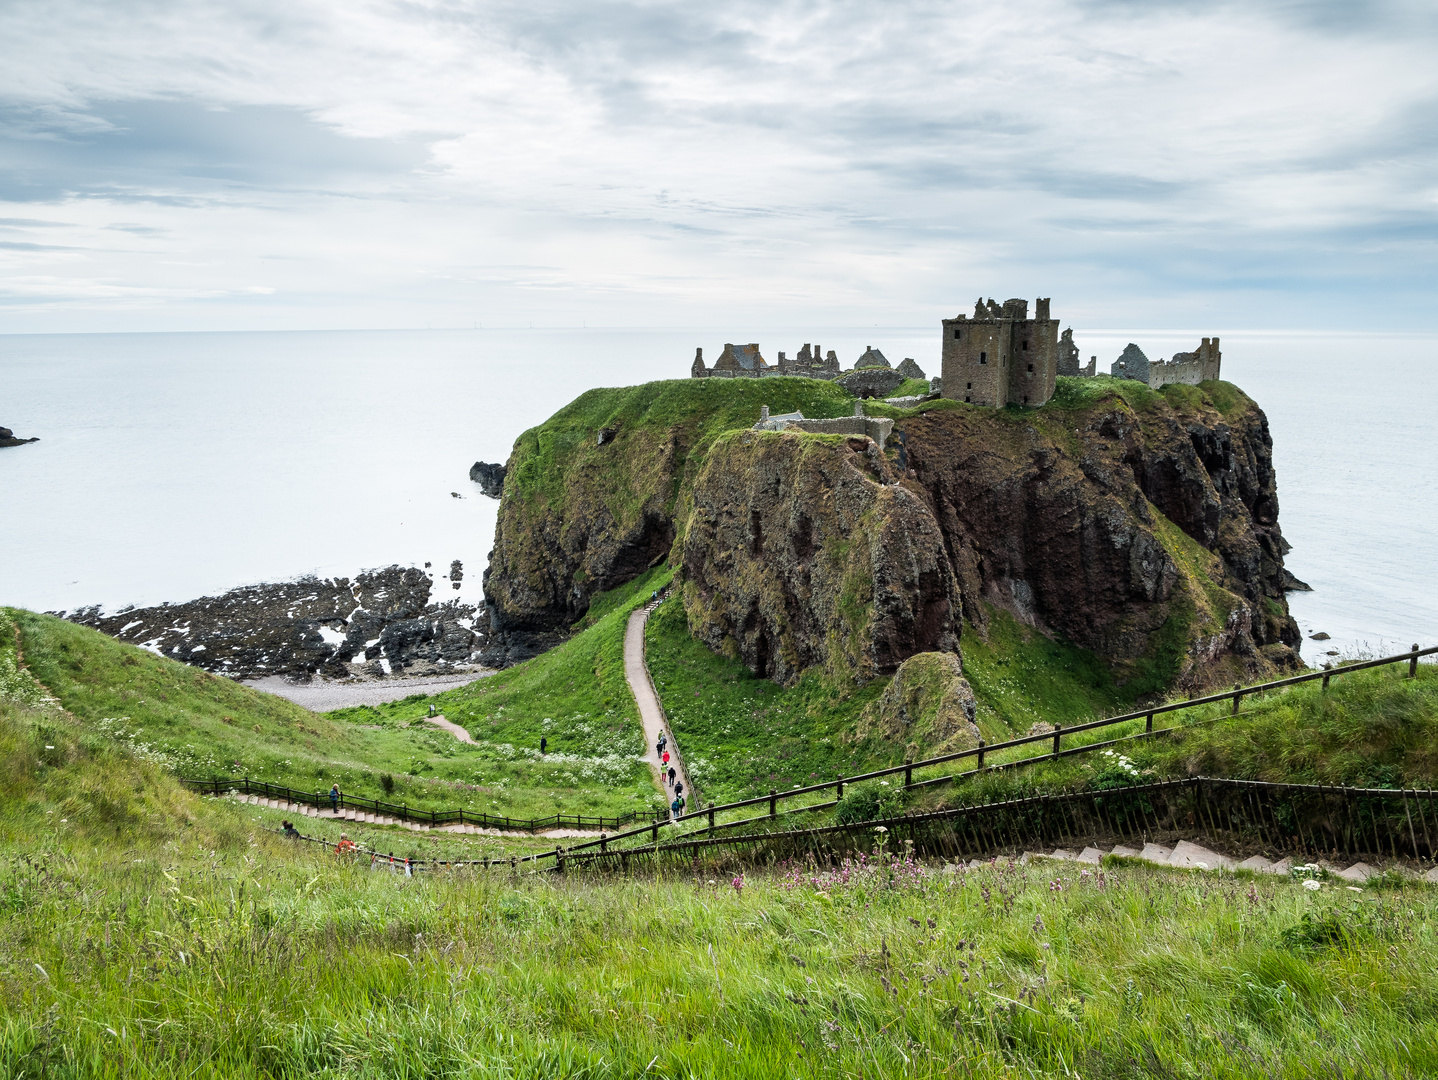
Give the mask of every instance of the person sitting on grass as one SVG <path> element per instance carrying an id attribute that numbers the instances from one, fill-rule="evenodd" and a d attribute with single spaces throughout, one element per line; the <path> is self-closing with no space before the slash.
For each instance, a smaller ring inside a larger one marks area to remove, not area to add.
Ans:
<path id="1" fill-rule="evenodd" d="M 354 842 L 349 839 L 345 833 L 341 833 L 341 837 L 335 849 L 336 853 L 342 855 L 353 854 L 357 852 L 357 847 Z"/>

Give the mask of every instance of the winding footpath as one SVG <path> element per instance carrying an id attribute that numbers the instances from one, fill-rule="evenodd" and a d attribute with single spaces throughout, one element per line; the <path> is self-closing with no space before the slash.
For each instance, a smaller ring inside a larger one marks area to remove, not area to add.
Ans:
<path id="1" fill-rule="evenodd" d="M 667 749 L 670 755 L 670 765 L 676 769 L 678 780 L 683 783 L 688 812 L 692 813 L 698 806 L 697 796 L 687 775 L 674 733 L 668 727 L 645 661 L 645 625 L 650 614 L 663 600 L 658 600 L 634 611 L 627 622 L 624 646 L 625 676 L 638 706 L 645 735 L 645 760 L 650 764 L 657 787 L 666 794 L 666 805 L 674 799 L 667 783 L 667 775 L 655 750 L 660 733 L 668 730 Z"/>

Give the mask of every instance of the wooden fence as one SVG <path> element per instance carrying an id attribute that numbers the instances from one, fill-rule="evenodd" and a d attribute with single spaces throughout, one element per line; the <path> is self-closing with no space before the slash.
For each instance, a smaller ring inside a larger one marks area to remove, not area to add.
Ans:
<path id="1" fill-rule="evenodd" d="M 596 848 L 598 854 L 608 854 L 617 841 L 634 840 L 648 833 L 650 847 L 659 843 L 659 828 L 705 821 L 704 835 L 749 826 L 762 827 L 783 816 L 833 808 L 843 796 L 845 785 L 903 774 L 905 790 L 941 784 L 976 775 L 994 767 L 990 757 L 1000 751 L 1043 742 L 1051 747 L 1046 753 L 1001 763 L 1008 768 L 1104 749 L 1125 741 L 1172 732 L 1176 726 L 1155 728 L 1154 718 L 1216 703 L 1232 702 L 1231 715 L 1239 715 L 1243 698 L 1318 680 L 1326 690 L 1332 679 L 1348 673 L 1407 662 L 1409 678 L 1416 677 L 1419 658 L 1438 654 L 1438 647 L 1420 649 L 1416 643 L 1409 652 L 1298 675 L 1140 710 L 991 744 L 980 740 L 977 747 L 784 791 L 771 790 L 767 795 L 694 809 L 674 823 L 665 815 L 653 818 L 637 813 L 612 818 L 578 815 L 556 815 L 552 818 L 523 820 L 465 811 L 421 811 L 341 795 L 340 805 L 433 825 L 463 823 L 523 831 L 562 827 L 614 829 L 639 821 L 646 822 L 635 828 L 571 847 L 523 857 L 522 861 L 569 858 Z M 220 795 L 232 790 L 281 798 L 316 806 L 330 803 L 323 793 L 303 793 L 247 780 L 181 781 L 193 789 Z M 1144 719 L 1144 732 L 1065 748 L 1063 738 Z M 915 781 L 914 771 L 965 760 L 974 759 L 973 769 Z M 779 805 L 785 801 L 831 791 L 834 798 L 781 812 Z M 720 823 L 717 815 L 763 805 L 768 813 Z M 693 839 L 674 842 L 691 845 Z"/>

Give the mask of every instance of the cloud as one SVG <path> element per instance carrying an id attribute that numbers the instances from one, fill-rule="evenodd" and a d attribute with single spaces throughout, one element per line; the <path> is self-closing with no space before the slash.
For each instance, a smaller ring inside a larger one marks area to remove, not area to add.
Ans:
<path id="1" fill-rule="evenodd" d="M 1322 296 L 1409 290 L 1415 319 L 1433 307 L 1416 283 L 1432 279 L 1438 167 L 1434 9 L 1423 3 L 1022 1 L 1015 4 L 785 0 L 694 5 L 660 0 L 368 0 L 364 3 L 168 0 L 120 9 L 91 0 L 18 0 L 0 11 L 9 62 L 0 72 L 0 212 L 71 225 L 85 258 L 33 237 L 40 273 L 15 252 L 0 270 L 45 280 L 118 281 L 180 306 L 245 300 L 245 319 L 353 316 L 413 324 L 446 312 L 460 324 L 485 311 L 521 320 L 558 311 L 641 324 L 742 317 L 917 319 L 974 292 L 1067 294 L 1089 311 L 1168 298 L 1253 313 L 1271 296 L 1339 318 L 1359 309 Z M 54 293 L 56 305 L 105 302 L 90 285 Z"/>

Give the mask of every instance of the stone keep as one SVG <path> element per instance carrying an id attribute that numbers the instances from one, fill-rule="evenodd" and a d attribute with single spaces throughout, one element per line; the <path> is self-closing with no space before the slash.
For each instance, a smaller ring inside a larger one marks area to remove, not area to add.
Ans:
<path id="1" fill-rule="evenodd" d="M 1050 299 L 1036 299 L 1034 319 L 1028 318 L 1028 300 L 1011 298 L 1001 306 L 992 301 L 977 301 L 973 318 L 963 315 L 942 321 L 942 397 L 998 408 L 1010 404 L 1033 407 L 1046 403 L 1054 393 L 1060 353 L 1058 322 L 1050 317 Z"/>

